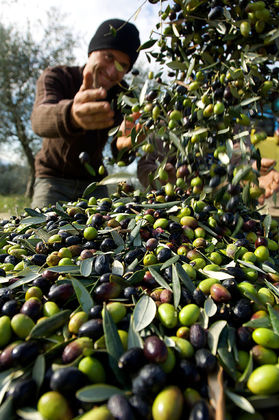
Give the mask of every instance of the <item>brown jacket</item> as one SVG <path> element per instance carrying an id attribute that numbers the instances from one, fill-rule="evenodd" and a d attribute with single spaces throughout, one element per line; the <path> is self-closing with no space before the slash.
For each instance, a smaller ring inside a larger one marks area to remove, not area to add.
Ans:
<path id="1" fill-rule="evenodd" d="M 98 174 L 98 169 L 103 161 L 103 157 L 102 153 L 108 138 L 109 129 L 84 131 L 86 130 L 77 129 L 72 126 L 70 120 L 70 111 L 73 101 L 74 96 L 78 91 L 82 83 L 82 78 L 83 67 L 78 67 L 56 66 L 58 67 L 47 68 L 38 79 L 36 97 L 31 118 L 32 126 L 34 132 L 43 138 L 42 148 L 35 157 L 35 173 L 36 177 L 53 177 L 68 178 L 84 180 L 88 179 L 98 181 L 103 177 Z M 116 109 L 117 99 L 117 95 L 124 89 L 119 86 L 115 86 L 108 91 L 107 99 L 112 105 L 115 112 L 115 126 L 119 125 L 123 119 L 120 111 Z M 91 160 L 91 164 L 94 168 L 97 176 L 93 178 L 79 161 L 79 154 L 84 151 L 88 152 Z M 115 158 L 117 155 L 117 150 L 115 146 L 115 142 L 112 142 L 112 152 Z"/>

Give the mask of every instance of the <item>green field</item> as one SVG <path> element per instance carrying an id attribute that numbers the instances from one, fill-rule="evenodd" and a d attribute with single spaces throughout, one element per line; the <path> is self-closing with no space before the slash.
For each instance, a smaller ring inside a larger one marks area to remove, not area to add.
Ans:
<path id="1" fill-rule="evenodd" d="M 10 216 L 15 216 L 19 215 L 23 213 L 25 208 L 30 206 L 30 199 L 28 199 L 23 195 L 7 195 L 9 196 L 0 195 L 0 213 L 1 213 Z M 0 215 L 0 218 L 4 218 L 1 215 L 1 214 Z"/>

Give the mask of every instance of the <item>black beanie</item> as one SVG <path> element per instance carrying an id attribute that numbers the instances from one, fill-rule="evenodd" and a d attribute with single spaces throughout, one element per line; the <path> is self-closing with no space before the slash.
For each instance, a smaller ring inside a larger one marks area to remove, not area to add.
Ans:
<path id="1" fill-rule="evenodd" d="M 95 34 L 92 38 L 89 44 L 88 53 L 89 54 L 93 51 L 101 50 L 106 49 L 113 49 L 121 51 L 125 53 L 129 56 L 131 63 L 130 70 L 138 57 L 138 49 L 140 45 L 139 32 L 135 25 L 120 19 L 109 19 L 111 20 L 104 21 L 98 28 Z"/>

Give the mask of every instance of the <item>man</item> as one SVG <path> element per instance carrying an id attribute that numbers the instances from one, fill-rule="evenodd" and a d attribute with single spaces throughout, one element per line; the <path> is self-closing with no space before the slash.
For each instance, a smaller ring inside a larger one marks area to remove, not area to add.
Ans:
<path id="1" fill-rule="evenodd" d="M 34 132 L 44 138 L 42 148 L 36 156 L 35 163 L 35 181 L 34 192 L 31 206 L 40 208 L 61 201 L 71 201 L 79 198 L 89 182 L 100 181 L 103 176 L 98 173 L 98 169 L 102 164 L 103 160 L 102 151 L 108 139 L 109 129 L 120 124 L 120 129 L 125 135 L 125 125 L 121 114 L 116 105 L 118 96 L 125 88 L 126 84 L 122 80 L 124 76 L 133 66 L 138 56 L 138 49 L 140 45 L 139 33 L 134 24 L 118 19 L 112 19 L 104 22 L 100 25 L 90 42 L 88 50 L 88 61 L 84 67 L 59 66 L 45 69 L 37 83 L 37 91 L 31 119 Z M 112 152 L 115 158 L 118 152 L 130 145 L 130 140 L 123 136 L 115 139 L 112 143 Z M 93 167 L 93 177 L 87 170 L 79 158 L 82 152 L 91 161 L 87 162 Z M 94 195 L 101 197 L 107 194 L 106 188 L 99 187 Z"/>

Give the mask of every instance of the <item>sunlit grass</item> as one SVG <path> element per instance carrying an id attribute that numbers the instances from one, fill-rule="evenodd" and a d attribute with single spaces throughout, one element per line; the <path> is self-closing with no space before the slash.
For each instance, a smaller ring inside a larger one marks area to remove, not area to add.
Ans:
<path id="1" fill-rule="evenodd" d="M 30 199 L 27 198 L 23 195 L 0 195 L 0 213 L 1 213 L 5 213 L 6 216 L 18 216 L 24 213 L 24 208 L 29 207 L 30 207 Z M 0 215 L 0 218 L 4 218 L 1 215 L 1 214 Z"/>

